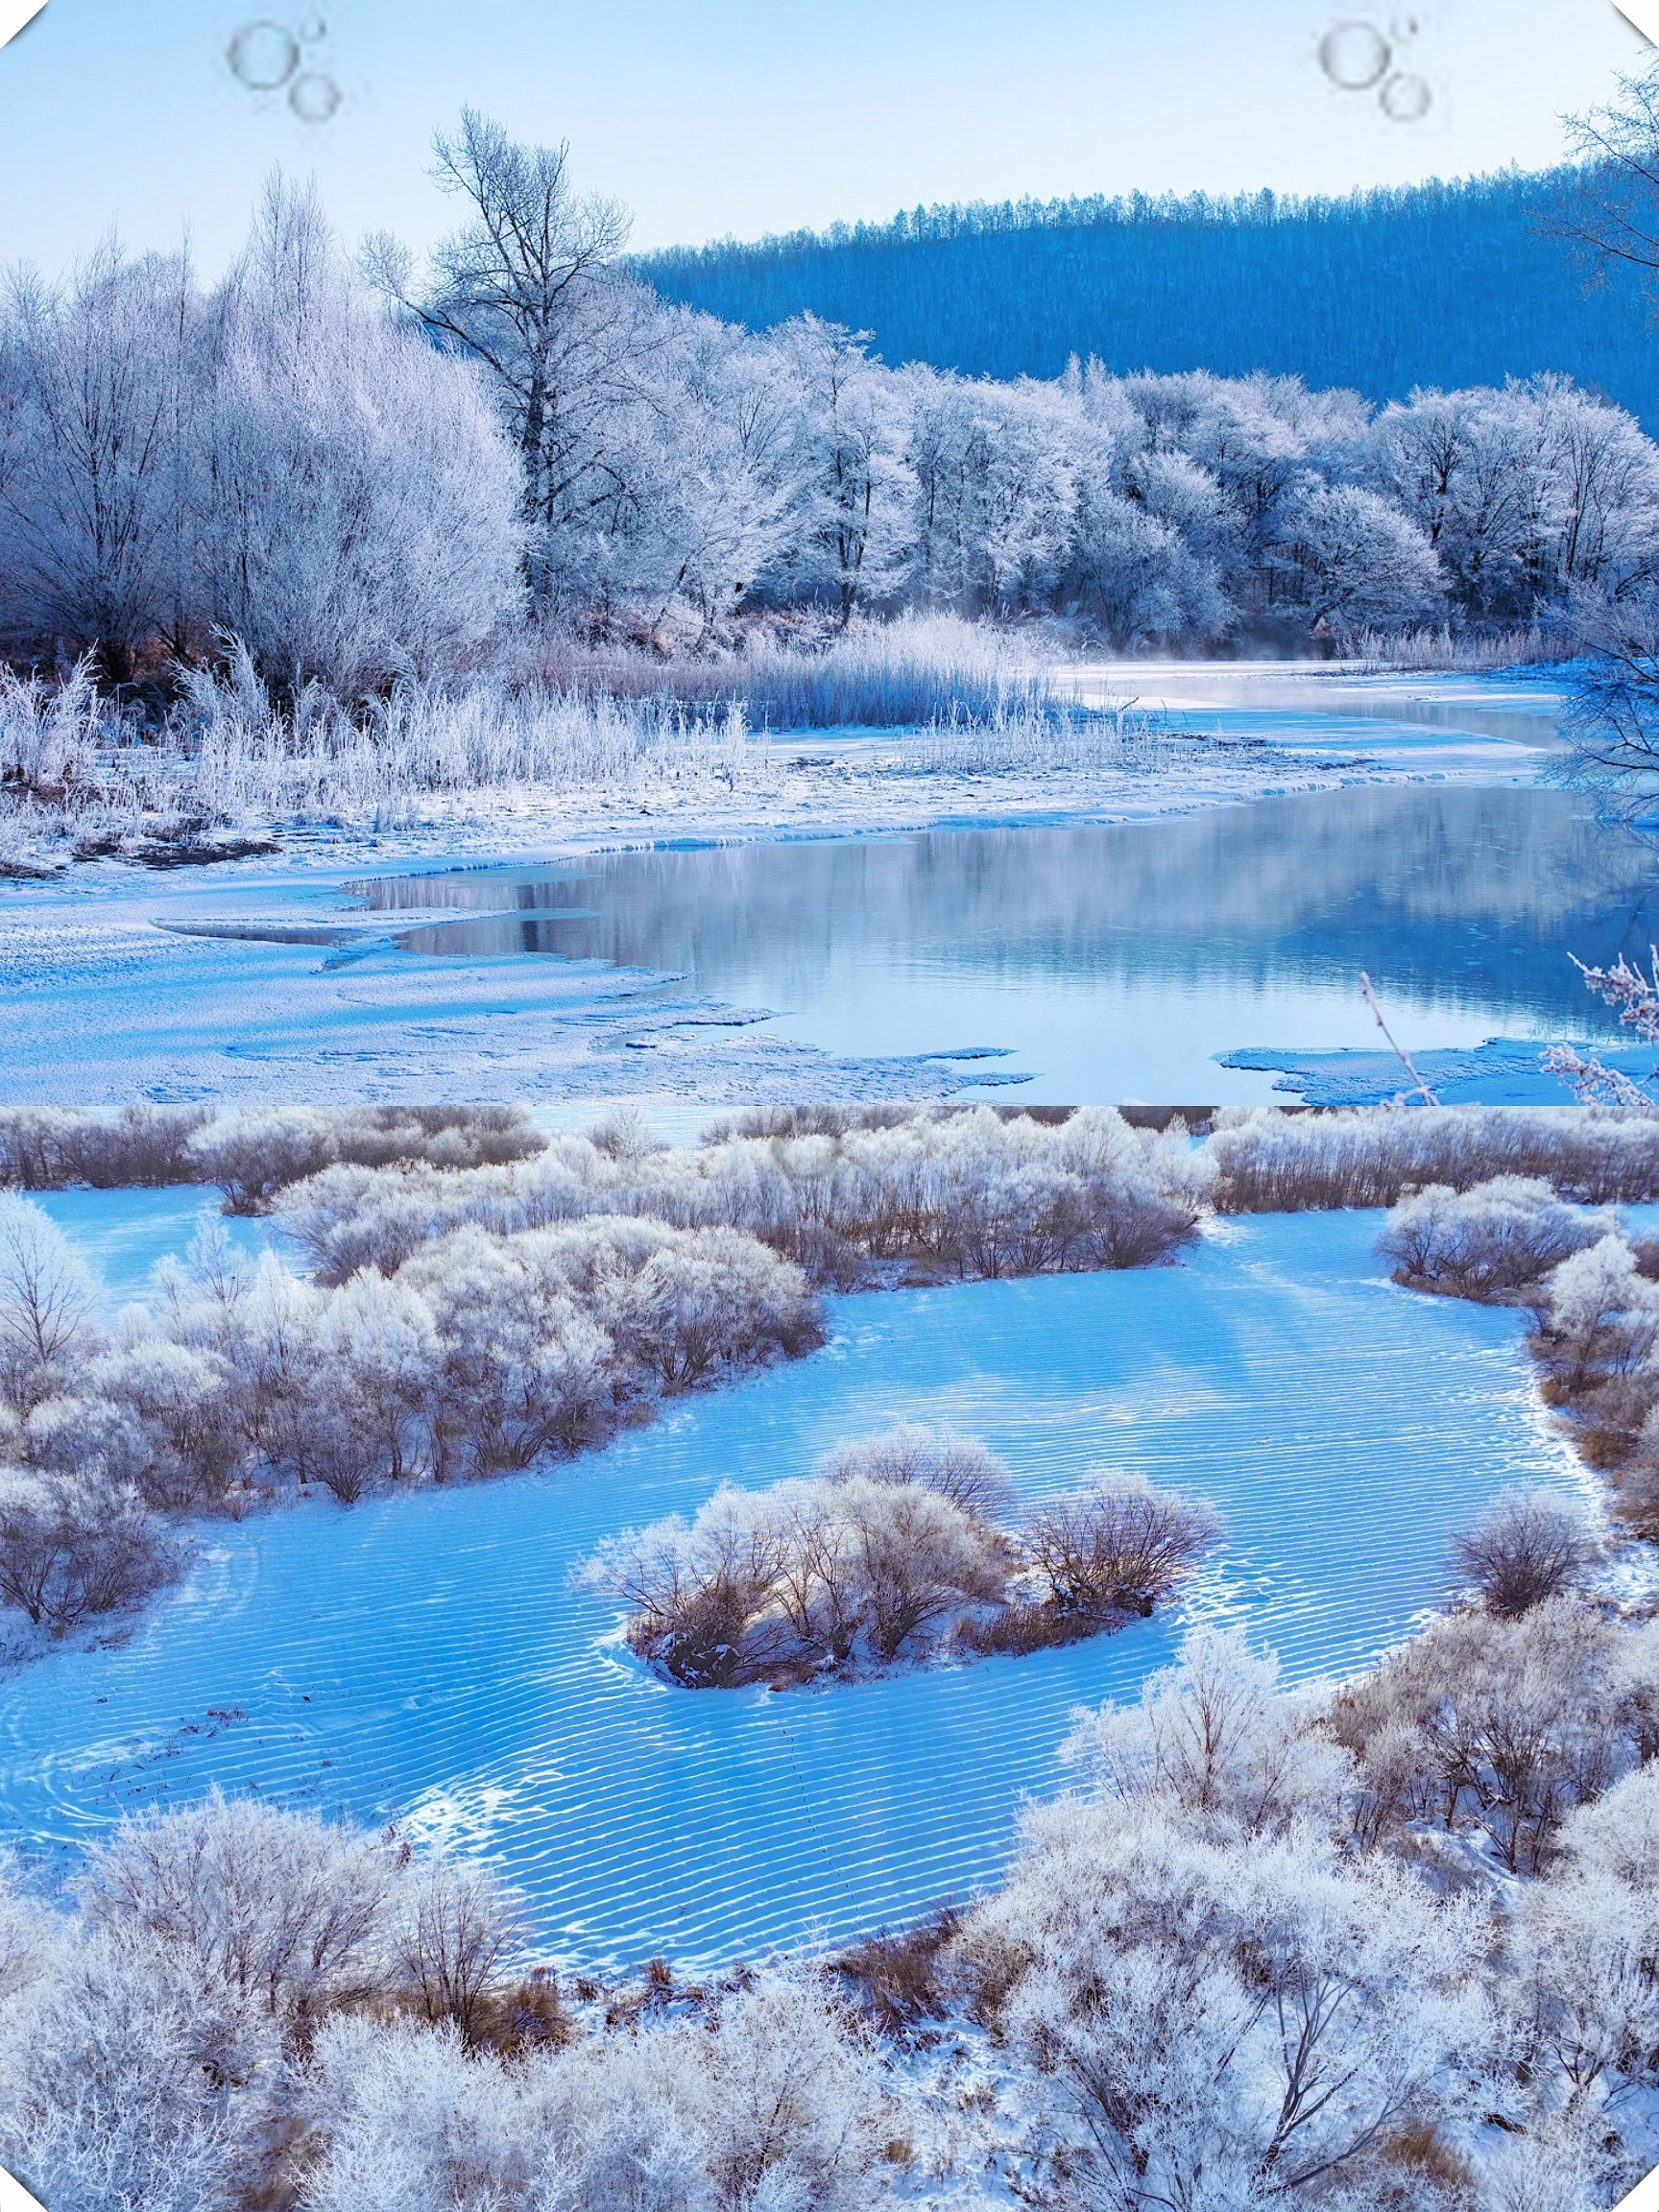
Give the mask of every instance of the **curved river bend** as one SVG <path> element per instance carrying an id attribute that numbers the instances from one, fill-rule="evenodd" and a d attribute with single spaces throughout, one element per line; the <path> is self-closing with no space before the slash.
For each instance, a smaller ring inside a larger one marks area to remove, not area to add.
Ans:
<path id="1" fill-rule="evenodd" d="M 1532 1395 L 1515 1314 L 1415 1296 L 1387 1284 L 1371 1253 L 1378 1215 L 1263 1217 L 1224 1224 L 1174 1268 L 838 1299 L 827 1350 L 733 1389 L 673 1404 L 661 1423 L 550 1476 L 209 1527 L 202 1564 L 118 1651 L 57 1654 L 0 1684 L 0 1804 L 12 1835 L 31 1848 L 82 1837 L 125 1809 L 185 1800 L 214 1783 L 377 1821 L 394 1815 L 488 1853 L 526 1888 L 546 1939 L 565 1959 L 613 1965 L 661 1952 L 704 1966 L 773 1944 L 845 1937 L 993 1883 L 1009 1851 L 1022 1796 L 1065 1786 L 1057 1752 L 1073 1704 L 1130 1695 L 1179 1640 L 1175 1616 L 1070 1649 L 814 1694 L 693 1694 L 662 1687 L 619 1647 L 612 1605 L 567 1588 L 568 1570 L 610 1531 L 673 1510 L 692 1510 L 724 1479 L 757 1486 L 805 1467 L 833 1439 L 907 1417 L 948 1422 L 989 1439 L 1033 1499 L 1100 1467 L 1131 1468 L 1211 1498 L 1226 1513 L 1231 1538 L 1189 1611 L 1241 1621 L 1296 1679 L 1350 1671 L 1400 1637 L 1443 1590 L 1445 1536 L 1507 1481 L 1575 1479 Z"/>

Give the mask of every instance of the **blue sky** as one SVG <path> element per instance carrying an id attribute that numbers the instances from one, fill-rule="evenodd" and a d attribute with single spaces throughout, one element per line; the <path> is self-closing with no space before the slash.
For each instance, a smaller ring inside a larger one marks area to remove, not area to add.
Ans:
<path id="1" fill-rule="evenodd" d="M 273 162 L 316 175 L 346 235 L 383 225 L 425 244 L 446 217 L 423 175 L 432 127 L 470 101 L 527 137 L 568 138 L 581 180 L 629 202 L 640 247 L 889 214 L 920 201 L 1131 190 L 1331 189 L 1550 161 L 1561 152 L 1558 113 L 1602 97 L 1614 73 L 1650 52 L 1606 0 L 1431 0 L 1414 12 L 1335 0 L 853 0 L 826 10 L 788 0 L 53 0 L 0 59 L 0 260 L 27 256 L 55 269 L 114 223 L 132 246 L 173 243 L 186 224 L 205 266 L 222 265 Z M 337 86 L 340 106 L 327 122 L 300 121 L 281 91 L 257 95 L 240 84 L 226 58 L 239 27 L 260 20 L 325 31 L 302 48 L 301 69 Z M 1390 67 L 1425 80 L 1431 103 L 1421 121 L 1390 121 L 1371 92 L 1339 91 L 1319 66 L 1320 38 L 1347 16 L 1371 22 L 1395 50 Z"/>

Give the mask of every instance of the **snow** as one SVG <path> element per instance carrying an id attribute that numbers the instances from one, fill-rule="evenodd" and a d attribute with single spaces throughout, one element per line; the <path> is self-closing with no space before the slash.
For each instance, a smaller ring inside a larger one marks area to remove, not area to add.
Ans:
<path id="1" fill-rule="evenodd" d="M 1093 1468 L 1133 1469 L 1213 1501 L 1227 1516 L 1231 1539 L 1192 1592 L 1187 1615 L 1242 1621 L 1298 1680 L 1348 1672 L 1401 1637 L 1443 1591 L 1445 1537 L 1510 1481 L 1585 1483 L 1533 1395 L 1514 1312 L 1414 1296 L 1386 1282 L 1370 1251 L 1381 1217 L 1353 1213 L 1227 1221 L 1180 1267 L 836 1299 L 828 1349 L 731 1390 L 670 1404 L 661 1423 L 547 1476 L 203 1526 L 201 1563 L 117 1650 L 57 1651 L 0 1684 L 0 1805 L 12 1839 L 50 1851 L 130 1808 L 185 1800 L 212 1784 L 384 1820 L 486 1851 L 526 1889 L 545 1940 L 570 1960 L 613 1968 L 661 1951 L 699 1970 L 772 1945 L 835 1940 L 989 1886 L 1004 1866 L 1022 1796 L 1064 1786 L 1056 1754 L 1075 1703 L 1127 1695 L 1175 1650 L 1180 1613 L 1070 1649 L 811 1694 L 686 1693 L 658 1682 L 621 1647 L 615 1606 L 568 1587 L 569 1571 L 608 1532 L 700 1503 L 723 1479 L 761 1487 L 837 1440 L 906 1417 L 944 1422 L 988 1440 L 1029 1498 L 1076 1483 Z"/>
<path id="2" fill-rule="evenodd" d="M 1543 1041 L 1495 1038 L 1472 1047 L 1412 1049 L 1413 1065 L 1443 1105 L 1570 1105 L 1575 1101 L 1567 1084 L 1543 1067 Z M 1218 1065 L 1230 1069 L 1284 1071 L 1274 1090 L 1294 1093 L 1306 1103 L 1324 1106 L 1354 1106 L 1382 1103 L 1413 1087 L 1397 1055 L 1385 1049 L 1290 1050 L 1254 1046 L 1217 1055 Z M 1653 1046 L 1611 1046 L 1605 1040 L 1575 1041 L 1576 1049 L 1637 1080 L 1653 1077 L 1659 1058 Z"/>
<path id="3" fill-rule="evenodd" d="M 210 1223 L 221 1227 L 232 1246 L 252 1256 L 277 1241 L 271 1222 L 223 1215 L 219 1190 L 187 1186 L 114 1191 L 77 1190 L 28 1194 L 72 1241 L 102 1282 L 111 1309 L 142 1297 L 153 1264 L 164 1256 L 184 1254 L 198 1230 Z"/>

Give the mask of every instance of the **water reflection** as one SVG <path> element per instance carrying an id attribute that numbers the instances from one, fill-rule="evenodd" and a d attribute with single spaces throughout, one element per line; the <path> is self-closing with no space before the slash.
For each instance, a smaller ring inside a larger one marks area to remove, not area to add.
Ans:
<path id="1" fill-rule="evenodd" d="M 911 1052 L 983 1045 L 1012 1048 L 1004 1067 L 1040 1075 L 1022 1094 L 1035 1098 L 1262 1095 L 1262 1078 L 1217 1076 L 1211 1055 L 1238 1046 L 1367 1045 L 1375 1042 L 1354 980 L 1367 968 L 1419 1046 L 1475 1044 L 1486 1036 L 1605 1034 L 1567 955 L 1602 961 L 1659 938 L 1659 868 L 1649 844 L 1599 828 L 1571 794 L 1538 788 L 1371 787 L 1254 804 L 1156 824 L 938 831 L 909 837 L 652 852 L 589 857 L 568 872 L 474 872 L 386 879 L 355 887 L 377 913 L 477 910 L 477 923 L 397 935 L 422 951 L 590 957 L 683 974 L 713 998 L 780 1008 L 779 1030 L 839 1052 Z"/>

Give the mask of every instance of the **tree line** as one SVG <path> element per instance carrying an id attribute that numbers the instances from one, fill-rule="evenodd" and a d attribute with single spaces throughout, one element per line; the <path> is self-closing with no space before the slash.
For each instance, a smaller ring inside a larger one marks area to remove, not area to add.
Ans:
<path id="1" fill-rule="evenodd" d="M 262 679 L 297 696 L 310 679 L 354 702 L 406 678 L 453 682 L 480 669 L 556 680 L 570 637 L 705 653 L 739 645 L 757 622 L 820 640 L 864 618 L 927 609 L 1005 622 L 1040 618 L 1116 648 L 1271 645 L 1298 652 L 1422 622 L 1490 628 L 1546 620 L 1586 597 L 1623 602 L 1646 592 L 1659 543 L 1659 452 L 1628 413 L 1556 374 L 1404 398 L 1378 409 L 1351 390 L 1311 391 L 1297 375 L 1125 374 L 1074 359 L 1059 377 L 1000 382 L 881 360 L 863 334 L 803 313 L 761 334 L 661 300 L 618 261 L 625 215 L 575 188 L 564 148 L 525 148 L 470 113 L 439 146 L 439 175 L 463 218 L 424 268 L 390 238 L 348 258 L 314 198 L 275 181 L 243 254 L 220 284 L 203 285 L 184 255 L 129 258 L 108 244 L 60 284 L 14 273 L 0 316 L 0 644 L 18 664 L 66 664 L 90 650 L 116 684 L 209 661 L 240 639 Z"/>

